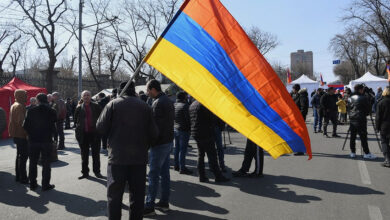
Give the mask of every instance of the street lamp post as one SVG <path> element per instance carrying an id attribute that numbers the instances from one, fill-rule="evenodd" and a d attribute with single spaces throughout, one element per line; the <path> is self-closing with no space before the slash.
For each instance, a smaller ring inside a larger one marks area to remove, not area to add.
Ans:
<path id="1" fill-rule="evenodd" d="M 82 20 L 82 12 L 84 1 L 85 0 L 80 0 L 79 7 L 79 66 L 78 83 L 78 95 L 79 99 L 81 97 L 82 87 L 82 31 L 83 27 Z"/>

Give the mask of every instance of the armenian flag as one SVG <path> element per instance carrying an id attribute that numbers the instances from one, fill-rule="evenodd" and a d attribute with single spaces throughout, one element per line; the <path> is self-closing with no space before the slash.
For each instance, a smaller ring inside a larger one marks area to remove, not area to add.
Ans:
<path id="1" fill-rule="evenodd" d="M 390 64 L 387 64 L 386 67 L 387 72 L 388 76 L 388 80 L 390 83 Z"/>
<path id="2" fill-rule="evenodd" d="M 287 69 L 287 83 L 290 84 L 291 84 L 292 80 L 291 74 L 289 69 Z"/>
<path id="3" fill-rule="evenodd" d="M 324 86 L 325 84 L 323 80 L 323 77 L 321 73 L 320 74 L 321 86 Z"/>
<path id="4" fill-rule="evenodd" d="M 186 0 L 161 36 L 156 42 L 146 57 L 145 62 L 152 66 L 178 85 L 224 121 L 265 150 L 275 159 L 282 155 L 297 152 L 306 152 L 311 159 L 311 148 L 308 132 L 302 116 L 280 79 L 237 22 L 219 0 Z"/>

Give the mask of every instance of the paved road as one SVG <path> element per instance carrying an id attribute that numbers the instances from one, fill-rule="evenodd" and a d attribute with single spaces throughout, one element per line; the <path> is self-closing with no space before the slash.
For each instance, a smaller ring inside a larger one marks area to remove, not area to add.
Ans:
<path id="1" fill-rule="evenodd" d="M 366 161 L 360 158 L 352 159 L 348 158 L 349 152 L 341 150 L 344 138 L 335 138 L 326 139 L 320 134 L 310 133 L 314 158 L 307 162 L 307 157 L 286 156 L 274 161 L 270 156 L 266 155 L 265 162 L 265 177 L 261 179 L 233 179 L 228 184 L 199 183 L 196 176 L 185 176 L 171 170 L 172 185 L 171 210 L 168 214 L 158 212 L 156 216 L 150 219 L 177 219 L 182 220 L 199 219 L 274 219 L 278 220 L 329 219 L 380 220 L 389 219 L 390 213 L 390 189 L 389 185 L 390 175 L 390 170 L 379 166 L 383 159 L 376 142 L 372 127 L 369 127 L 369 147 L 379 158 L 373 161 Z M 56 190 L 49 192 L 31 191 L 26 187 L 14 182 L 14 159 L 16 150 L 11 140 L 0 141 L 0 219 L 106 219 L 106 181 L 93 178 L 86 180 L 77 180 L 80 174 L 80 152 L 78 148 L 72 131 L 66 130 L 66 150 L 59 153 L 60 161 L 53 164 L 52 173 L 52 183 L 56 185 Z M 240 134 L 231 133 L 232 144 L 226 149 L 226 164 L 235 171 L 242 163 L 245 140 Z M 196 149 L 191 149 L 189 153 L 188 160 L 189 168 L 194 170 L 196 165 Z M 128 219 L 128 193 L 124 195 L 123 219 Z M 102 174 L 106 173 L 106 156 L 102 152 Z M 340 135 L 346 136 L 347 126 L 339 126 Z M 312 118 L 308 118 L 308 129 L 312 131 Z M 231 177 L 231 169 L 227 175 Z"/>

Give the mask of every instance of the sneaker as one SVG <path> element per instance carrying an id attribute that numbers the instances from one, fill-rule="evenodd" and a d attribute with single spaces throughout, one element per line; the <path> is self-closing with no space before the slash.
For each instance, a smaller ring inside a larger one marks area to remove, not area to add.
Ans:
<path id="1" fill-rule="evenodd" d="M 169 204 L 168 202 L 164 202 L 160 201 L 156 204 L 155 205 L 155 209 L 159 210 L 163 212 L 165 212 L 169 211 Z"/>
<path id="2" fill-rule="evenodd" d="M 382 166 L 385 167 L 390 168 L 390 162 L 386 161 L 383 163 L 382 162 Z"/>
<path id="3" fill-rule="evenodd" d="M 156 215 L 155 209 L 152 207 L 145 207 L 143 213 L 143 215 L 144 217 Z"/>
<path id="4" fill-rule="evenodd" d="M 356 158 L 356 153 L 351 153 L 350 156 L 352 158 Z"/>
<path id="5" fill-rule="evenodd" d="M 190 170 L 186 168 L 183 169 L 179 171 L 181 172 L 178 172 L 181 174 L 190 175 L 194 173 Z"/>
<path id="6" fill-rule="evenodd" d="M 376 156 L 370 153 L 368 154 L 364 154 L 363 158 L 366 159 L 376 159 Z"/>
<path id="7" fill-rule="evenodd" d="M 239 171 L 236 171 L 232 173 L 233 177 L 248 177 L 248 173 L 245 172 L 241 170 L 237 170 Z"/>

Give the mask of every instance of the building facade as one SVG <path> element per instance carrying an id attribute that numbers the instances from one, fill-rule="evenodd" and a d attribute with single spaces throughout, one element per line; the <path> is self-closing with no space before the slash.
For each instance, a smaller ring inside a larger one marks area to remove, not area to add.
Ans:
<path id="1" fill-rule="evenodd" d="M 291 72 L 295 75 L 300 75 L 304 74 L 311 78 L 313 78 L 313 72 L 314 74 L 313 67 L 313 52 L 311 51 L 298 50 L 297 52 L 292 52 L 291 55 L 291 64 L 290 69 L 291 67 Z"/>

